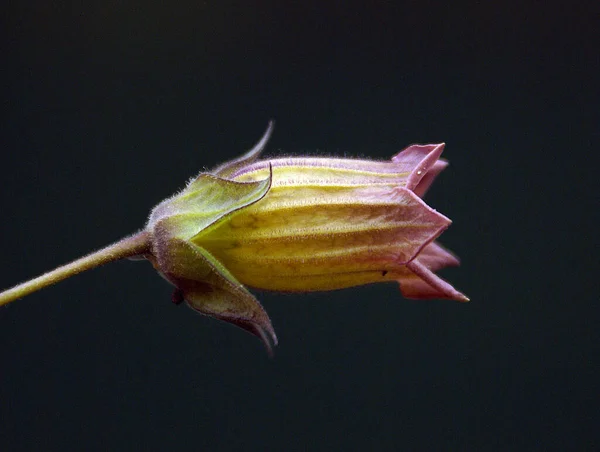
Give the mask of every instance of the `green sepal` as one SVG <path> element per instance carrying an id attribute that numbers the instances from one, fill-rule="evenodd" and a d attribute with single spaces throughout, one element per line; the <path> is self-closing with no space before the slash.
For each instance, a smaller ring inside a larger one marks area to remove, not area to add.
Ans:
<path id="1" fill-rule="evenodd" d="M 237 182 L 223 179 L 207 173 L 203 173 L 190 183 L 183 191 L 159 204 L 152 212 L 147 227 L 149 229 L 155 229 L 160 225 L 160 229 L 168 236 L 160 238 L 177 237 L 187 241 L 224 217 L 263 198 L 270 189 L 271 181 L 271 175 L 263 181 L 249 182 Z"/>
<path id="2" fill-rule="evenodd" d="M 259 301 L 240 284 L 231 273 L 216 260 L 210 253 L 194 244 L 180 239 L 172 239 L 170 246 L 158 253 L 156 263 L 165 277 L 175 285 L 182 292 L 183 297 L 192 308 L 201 313 L 233 324 L 253 334 L 262 340 L 270 354 L 273 346 L 277 344 L 277 338 L 269 318 Z"/>
<path id="3" fill-rule="evenodd" d="M 203 314 L 234 324 L 259 337 L 264 343 L 270 353 L 277 340 L 270 319 L 260 304 L 230 272 L 207 251 L 192 242 L 193 237 L 201 233 L 220 220 L 263 198 L 271 187 L 271 174 L 263 181 L 241 183 L 223 179 L 205 172 L 189 183 L 183 191 L 159 204 L 152 212 L 147 227 L 152 232 L 153 240 L 151 260 L 158 271 L 181 291 L 183 297 L 192 308 Z"/>

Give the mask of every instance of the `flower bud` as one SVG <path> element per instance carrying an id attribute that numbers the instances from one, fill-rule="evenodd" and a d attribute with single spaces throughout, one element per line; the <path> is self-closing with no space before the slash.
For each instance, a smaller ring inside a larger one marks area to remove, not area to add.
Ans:
<path id="1" fill-rule="evenodd" d="M 404 296 L 417 299 L 440 298 L 468 301 L 467 297 L 433 273 L 444 267 L 458 264 L 458 259 L 433 241 L 452 223 L 448 218 L 429 207 L 421 198 L 435 178 L 447 163 L 439 158 L 445 145 L 412 145 L 385 162 L 353 159 L 300 157 L 257 160 L 272 131 L 271 124 L 262 139 L 246 154 L 192 180 L 181 192 L 159 204 L 151 213 L 145 232 L 150 235 L 151 251 L 145 255 L 160 273 L 177 288 L 177 293 L 199 312 L 237 325 L 260 337 L 268 347 L 278 341 L 268 316 L 260 304 L 245 287 L 286 292 L 326 291 L 378 282 L 397 281 Z"/>

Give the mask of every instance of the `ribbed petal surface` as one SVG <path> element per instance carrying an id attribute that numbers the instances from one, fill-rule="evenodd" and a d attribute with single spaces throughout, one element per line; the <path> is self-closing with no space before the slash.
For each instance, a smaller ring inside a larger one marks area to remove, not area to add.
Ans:
<path id="1" fill-rule="evenodd" d="M 248 165 L 232 175 L 236 181 L 251 182 L 267 178 L 272 170 L 271 188 L 266 197 L 203 231 L 192 239 L 195 244 L 207 250 L 244 284 L 261 289 L 288 291 L 309 291 L 337 289 L 374 282 L 397 279 L 406 272 L 405 265 L 449 226 L 450 220 L 429 207 L 406 186 L 418 187 L 429 169 L 435 166 L 443 145 L 412 146 L 396 156 L 392 162 L 374 162 L 362 160 L 327 159 L 278 159 Z"/>

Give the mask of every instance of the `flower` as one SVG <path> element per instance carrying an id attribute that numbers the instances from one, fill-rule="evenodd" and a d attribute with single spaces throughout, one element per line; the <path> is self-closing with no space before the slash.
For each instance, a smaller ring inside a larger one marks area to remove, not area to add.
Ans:
<path id="1" fill-rule="evenodd" d="M 435 178 L 448 164 L 439 159 L 445 144 L 411 145 L 385 162 L 353 159 L 300 157 L 257 160 L 272 132 L 271 123 L 263 138 L 246 154 L 190 181 L 184 190 L 154 207 L 145 229 L 152 246 L 144 255 L 164 277 L 176 287 L 175 301 L 185 299 L 190 306 L 199 312 L 237 325 L 261 338 L 268 348 L 278 342 L 270 319 L 258 301 L 246 288 L 291 292 L 325 291 L 384 281 L 398 281 L 404 297 L 417 299 L 440 298 L 468 301 L 467 297 L 433 273 L 447 266 L 458 265 L 458 259 L 434 241 L 452 223 L 448 218 L 429 207 L 421 199 Z"/>
<path id="2" fill-rule="evenodd" d="M 405 297 L 418 299 L 439 298 L 468 301 L 467 297 L 433 273 L 441 268 L 459 264 L 458 259 L 434 241 L 451 223 L 449 219 L 426 205 L 421 198 L 447 162 L 439 159 L 445 144 L 411 145 L 386 162 L 352 159 L 299 157 L 257 160 L 272 132 L 272 122 L 261 140 L 246 154 L 190 181 L 182 191 L 167 199 L 154 208 L 144 229 L 115 243 L 0 293 L 0 306 L 79 273 L 124 258 L 146 258 L 175 288 L 173 301 L 178 304 L 184 300 L 200 313 L 232 323 L 261 338 L 270 352 L 277 339 L 269 317 L 258 301 L 246 288 L 293 292 L 325 291 L 378 282 L 397 281 Z"/>

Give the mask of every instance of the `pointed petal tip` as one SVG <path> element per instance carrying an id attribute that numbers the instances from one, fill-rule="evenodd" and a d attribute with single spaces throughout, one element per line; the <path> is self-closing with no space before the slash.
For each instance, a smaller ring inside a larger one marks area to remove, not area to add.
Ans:
<path id="1" fill-rule="evenodd" d="M 392 157 L 392 161 L 399 161 L 404 160 L 407 156 L 412 154 L 416 154 L 423 157 L 427 156 L 433 152 L 439 157 L 443 151 L 445 147 L 445 143 L 443 141 L 442 143 L 426 144 L 413 144 L 408 146 L 396 154 Z"/>
<path id="2" fill-rule="evenodd" d="M 448 299 L 460 302 L 469 302 L 470 300 L 467 296 L 457 290 L 450 284 L 435 274 L 417 259 L 407 264 L 407 267 L 415 276 L 399 280 L 401 291 L 405 297 L 415 299 Z"/>
<path id="3" fill-rule="evenodd" d="M 421 181 L 435 165 L 442 153 L 446 143 L 439 143 L 441 144 L 419 145 L 415 145 L 411 146 L 404 151 L 412 152 L 427 153 L 415 167 L 409 176 L 405 187 L 413 191 L 418 186 Z"/>
<path id="4" fill-rule="evenodd" d="M 410 172 L 406 182 L 406 188 L 414 191 L 423 179 L 426 180 L 420 192 L 424 192 L 439 172 L 445 167 L 445 163 L 438 163 L 446 143 L 439 143 L 437 144 L 428 144 L 424 145 L 418 144 L 414 144 L 409 146 L 391 158 L 392 162 L 405 166 L 406 170 Z M 431 171 L 432 175 L 427 177 Z"/>

